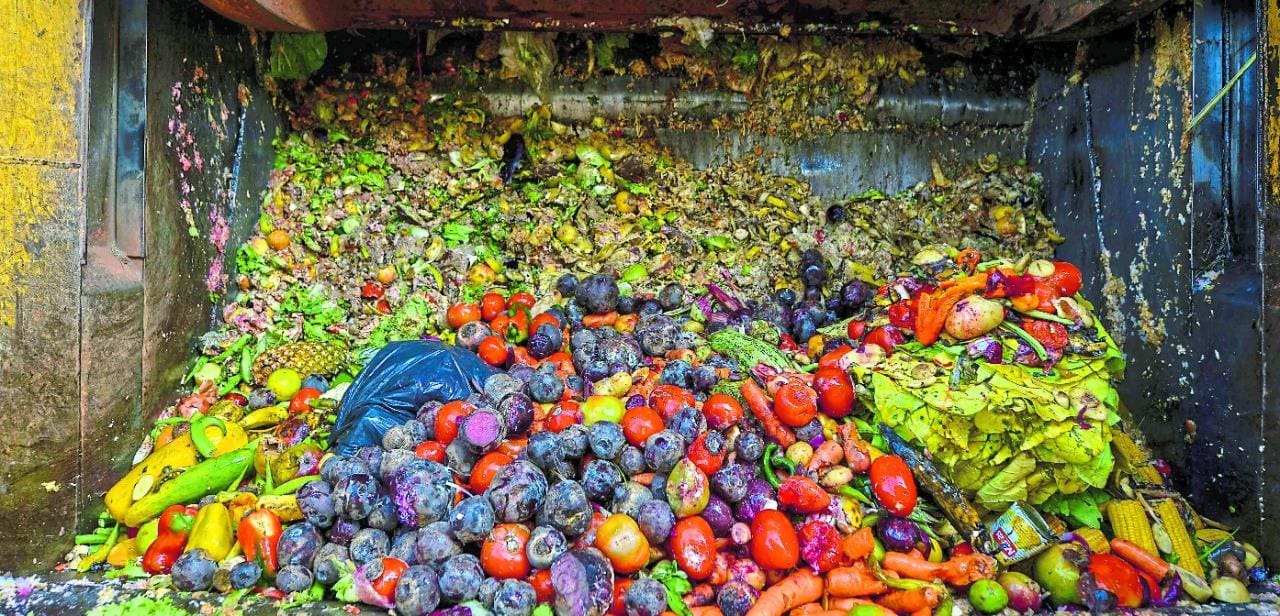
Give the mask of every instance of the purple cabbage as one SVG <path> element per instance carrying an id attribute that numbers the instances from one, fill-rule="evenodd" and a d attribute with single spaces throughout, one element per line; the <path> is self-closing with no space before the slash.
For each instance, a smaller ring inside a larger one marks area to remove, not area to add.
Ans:
<path id="1" fill-rule="evenodd" d="M 968 356 L 973 359 L 981 358 L 989 363 L 996 364 L 1001 364 L 1003 360 L 1003 347 L 998 340 L 991 336 L 983 336 L 974 340 L 967 345 L 966 352 Z"/>

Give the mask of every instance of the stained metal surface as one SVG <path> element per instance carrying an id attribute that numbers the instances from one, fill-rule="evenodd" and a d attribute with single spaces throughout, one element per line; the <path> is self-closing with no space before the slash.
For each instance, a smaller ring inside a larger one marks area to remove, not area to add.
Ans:
<path id="1" fill-rule="evenodd" d="M 784 26 L 831 30 L 861 31 L 866 22 L 943 34 L 984 34 L 1014 38 L 1070 38 L 1096 35 L 1125 26 L 1163 4 L 1165 0 L 972 0 L 968 2 L 939 2 L 927 0 L 749 0 L 738 2 L 711 0 L 661 0 L 649 2 L 604 3 L 592 0 L 453 0 L 445 3 L 402 0 L 201 0 L 204 4 L 230 19 L 255 28 L 271 31 L 332 31 L 353 28 L 392 29 L 435 27 L 469 27 L 483 24 L 522 29 L 609 31 L 641 31 L 689 27 L 674 18 L 693 18 L 714 21 L 716 28 L 727 31 L 773 32 Z"/>
<path id="2" fill-rule="evenodd" d="M 1087 294 L 1101 299 L 1099 307 L 1130 361 L 1127 379 L 1120 385 L 1121 396 L 1159 454 L 1174 463 L 1176 482 L 1201 513 L 1243 530 L 1271 559 L 1280 554 L 1280 536 L 1267 532 L 1267 512 L 1280 505 L 1273 453 L 1262 446 L 1274 429 L 1276 407 L 1266 386 L 1275 351 L 1267 335 L 1265 283 L 1259 250 L 1271 236 L 1257 221 L 1266 215 L 1257 198 L 1258 76 L 1247 76 L 1193 134 L 1184 134 L 1185 119 L 1208 103 L 1252 51 L 1258 30 L 1251 2 L 1215 0 L 1188 7 L 1163 9 L 1127 32 L 1061 50 L 1060 59 L 1045 63 L 1036 95 L 1028 158 L 1041 168 L 1054 219 L 1067 240 L 1059 255 L 1085 265 Z"/>

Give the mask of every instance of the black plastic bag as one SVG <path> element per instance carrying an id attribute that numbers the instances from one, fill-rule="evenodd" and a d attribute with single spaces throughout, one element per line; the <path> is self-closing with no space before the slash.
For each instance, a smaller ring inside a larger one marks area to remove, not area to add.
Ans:
<path id="1" fill-rule="evenodd" d="M 362 446 L 381 444 L 383 435 L 388 429 L 414 418 L 419 408 L 429 401 L 445 402 L 464 399 L 481 389 L 486 379 L 497 372 L 472 352 L 437 341 L 416 340 L 391 343 L 377 352 L 355 379 L 343 396 L 330 442 L 333 451 L 349 456 Z"/>

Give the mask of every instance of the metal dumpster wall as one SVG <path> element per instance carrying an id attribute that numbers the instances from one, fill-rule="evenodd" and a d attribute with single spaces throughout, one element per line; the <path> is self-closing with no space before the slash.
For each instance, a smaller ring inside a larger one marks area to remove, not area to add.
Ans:
<path id="1" fill-rule="evenodd" d="M 1211 100 L 1256 48 L 1258 28 L 1253 2 L 1212 0 L 1190 6 L 1167 7 L 1125 33 L 1064 48 L 1060 60 L 1042 66 L 1028 155 L 1042 170 L 1052 214 L 1066 241 L 1059 254 L 1085 265 L 1088 295 L 1102 299 L 1100 308 L 1130 362 L 1128 377 L 1120 387 L 1122 398 L 1158 453 L 1174 464 L 1176 482 L 1201 513 L 1242 529 L 1273 560 L 1280 552 L 1280 535 L 1263 532 L 1267 509 L 1280 506 L 1280 488 L 1265 475 L 1276 454 L 1262 447 L 1277 410 L 1267 400 L 1262 253 L 1268 234 L 1261 233 L 1258 182 L 1259 99 L 1257 70 L 1248 73 L 1193 133 L 1184 131 L 1189 118 Z"/>

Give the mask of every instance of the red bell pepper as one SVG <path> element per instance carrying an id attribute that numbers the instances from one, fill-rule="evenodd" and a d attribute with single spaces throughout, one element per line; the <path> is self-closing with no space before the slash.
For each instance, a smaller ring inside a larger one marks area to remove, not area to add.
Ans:
<path id="1" fill-rule="evenodd" d="M 185 547 L 198 510 L 195 506 L 172 505 L 163 511 L 159 519 L 158 534 L 145 553 L 142 564 L 144 570 L 152 575 L 168 573 L 173 564 L 182 553 Z"/>
<path id="2" fill-rule="evenodd" d="M 1028 319 L 1021 324 L 1022 329 L 1038 341 L 1048 350 L 1060 350 L 1066 348 L 1069 343 L 1069 333 L 1063 325 L 1057 323 L 1039 320 L 1032 320 Z"/>
<path id="3" fill-rule="evenodd" d="M 260 509 L 243 518 L 238 527 L 237 536 L 246 561 L 257 562 L 270 575 L 274 575 L 278 566 L 277 548 L 282 529 L 281 521 L 274 512 L 264 509 Z"/>
<path id="4" fill-rule="evenodd" d="M 1089 561 L 1088 570 L 1095 578 L 1098 586 L 1117 596 L 1117 607 L 1130 608 L 1136 608 L 1142 605 L 1144 597 L 1142 580 L 1137 571 L 1125 561 L 1115 556 L 1108 554 L 1092 554 Z"/>

